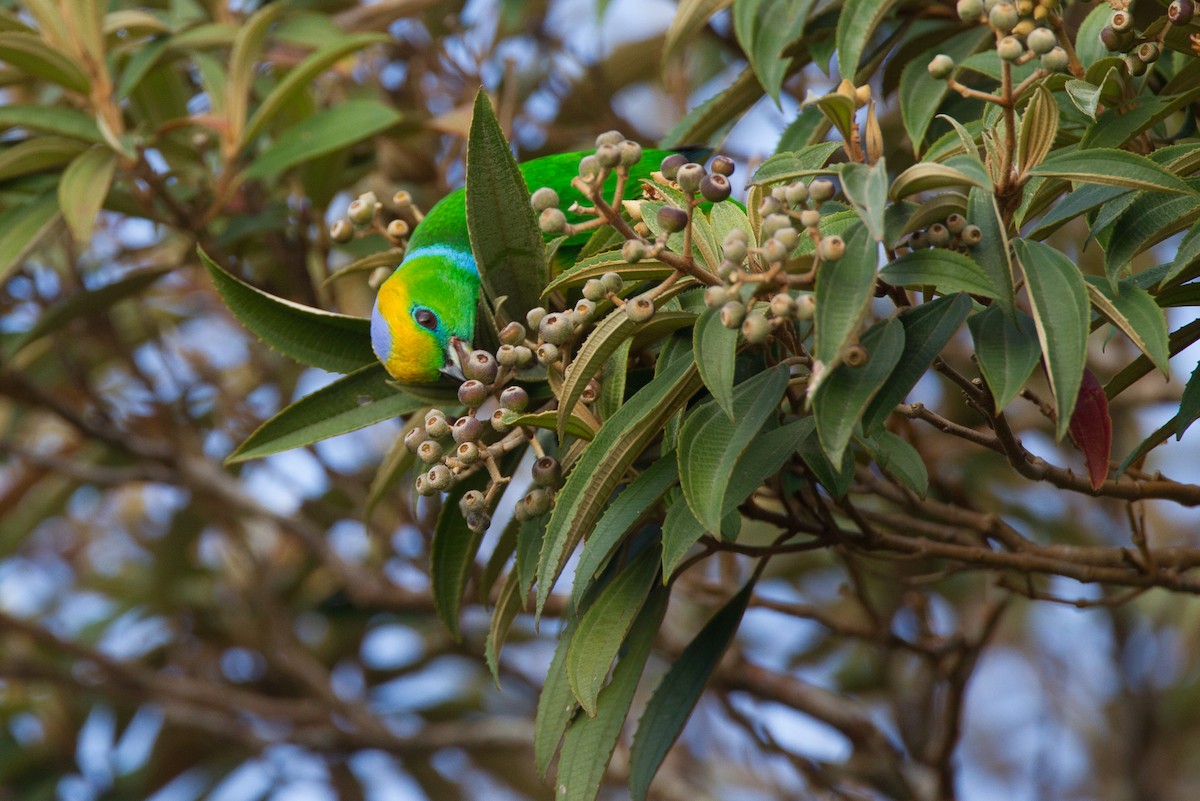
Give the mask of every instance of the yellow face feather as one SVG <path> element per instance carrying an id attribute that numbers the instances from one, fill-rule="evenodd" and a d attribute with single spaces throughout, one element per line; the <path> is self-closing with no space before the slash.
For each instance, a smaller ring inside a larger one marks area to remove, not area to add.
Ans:
<path id="1" fill-rule="evenodd" d="M 401 274 L 398 270 L 381 286 L 377 301 L 377 318 L 381 318 L 388 329 L 390 344 L 389 352 L 383 362 L 388 372 L 399 381 L 416 383 L 429 382 L 437 377 L 437 372 L 443 364 L 442 346 L 434 332 L 417 325 L 410 312 L 412 302 L 407 283 L 401 279 Z"/>

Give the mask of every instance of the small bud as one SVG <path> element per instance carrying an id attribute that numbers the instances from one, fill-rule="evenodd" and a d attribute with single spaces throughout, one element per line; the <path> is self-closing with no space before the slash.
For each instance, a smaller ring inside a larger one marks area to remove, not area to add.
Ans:
<path id="1" fill-rule="evenodd" d="M 514 348 L 516 355 L 516 367 L 523 368 L 532 364 L 535 358 L 533 350 L 525 345 L 519 345 Z"/>
<path id="2" fill-rule="evenodd" d="M 797 306 L 796 301 L 786 292 L 780 292 L 770 298 L 770 309 L 772 314 L 777 317 L 786 319 L 794 316 Z"/>
<path id="3" fill-rule="evenodd" d="M 701 183 L 706 175 L 706 171 L 702 165 L 692 162 L 680 167 L 677 173 L 676 179 L 682 191 L 688 194 L 695 194 L 700 188 Z"/>
<path id="4" fill-rule="evenodd" d="M 490 417 L 490 423 L 492 427 L 497 433 L 504 434 L 511 430 L 512 426 L 507 421 L 507 417 L 512 413 L 507 410 L 502 408 L 497 408 Z"/>
<path id="5" fill-rule="evenodd" d="M 575 306 L 573 311 L 581 323 L 585 323 L 591 319 L 595 312 L 595 302 L 589 299 L 585 298 L 578 301 Z"/>
<path id="6" fill-rule="evenodd" d="M 426 464 L 433 464 L 438 462 L 442 459 L 444 451 L 442 446 L 437 442 L 433 440 L 424 440 L 418 447 L 416 454 L 421 461 Z"/>
<path id="7" fill-rule="evenodd" d="M 551 208 L 555 208 L 559 206 L 560 200 L 556 191 L 548 187 L 541 187 L 534 192 L 531 197 L 531 205 L 535 211 L 541 212 Z"/>
<path id="8" fill-rule="evenodd" d="M 593 155 L 583 156 L 580 162 L 578 170 L 578 175 L 586 182 L 590 183 L 600 176 L 601 168 L 598 159 Z"/>
<path id="9" fill-rule="evenodd" d="M 553 487 L 561 480 L 562 474 L 561 466 L 558 460 L 551 456 L 543 456 L 534 462 L 531 472 L 533 481 L 537 486 L 546 487 Z"/>
<path id="10" fill-rule="evenodd" d="M 735 173 L 736 165 L 732 158 L 722 155 L 718 155 L 712 161 L 710 167 L 712 173 L 721 175 L 727 177 Z"/>
<path id="11" fill-rule="evenodd" d="M 607 293 L 603 283 L 598 279 L 593 278 L 586 281 L 583 287 L 582 291 L 584 298 L 593 302 L 598 302 L 604 299 Z"/>
<path id="12" fill-rule="evenodd" d="M 426 497 L 431 496 L 437 492 L 430 487 L 425 473 L 420 473 L 415 480 L 415 491 L 421 496 Z"/>
<path id="13" fill-rule="evenodd" d="M 614 130 L 609 130 L 597 136 L 595 143 L 597 149 L 606 146 L 614 146 L 619 145 L 625 141 L 625 136 L 620 131 Z"/>
<path id="14" fill-rule="evenodd" d="M 523 498 L 521 502 L 530 518 L 535 518 L 545 514 L 550 511 L 553 505 L 553 497 L 552 493 L 543 488 L 534 488 Z"/>
<path id="15" fill-rule="evenodd" d="M 395 207 L 402 213 L 408 211 L 413 206 L 413 202 L 411 194 L 404 190 L 399 190 L 393 195 L 392 202 Z"/>
<path id="16" fill-rule="evenodd" d="M 629 239 L 622 245 L 622 258 L 629 263 L 636 263 L 645 257 L 646 248 L 643 242 L 638 239 Z M 684 218 L 686 224 L 686 213 Z M 664 207 L 665 209 L 674 207 Z M 660 221 L 661 219 L 661 209 L 660 211 Z"/>
<path id="17" fill-rule="evenodd" d="M 853 368 L 860 367 L 866 363 L 868 359 L 868 354 L 865 348 L 856 343 L 849 346 L 844 357 L 845 364 Z"/>
<path id="18" fill-rule="evenodd" d="M 772 235 L 773 239 L 780 242 L 787 248 L 789 253 L 795 249 L 799 243 L 799 232 L 789 225 L 789 226 L 775 231 Z"/>
<path id="19" fill-rule="evenodd" d="M 409 226 L 405 221 L 398 219 L 394 219 L 388 224 L 385 230 L 385 236 L 394 244 L 398 244 L 402 243 L 409 233 Z"/>
<path id="20" fill-rule="evenodd" d="M 1109 17 L 1108 24 L 1115 32 L 1120 33 L 1130 32 L 1133 28 L 1133 17 L 1128 11 L 1122 10 L 1114 10 Z"/>
<path id="21" fill-rule="evenodd" d="M 836 188 L 832 181 L 824 179 L 818 179 L 811 182 L 809 186 L 809 193 L 811 198 L 818 203 L 822 203 L 831 199 L 836 195 Z"/>
<path id="22" fill-rule="evenodd" d="M 565 215 L 560 209 L 551 207 L 545 209 L 540 213 L 538 222 L 541 231 L 548 233 L 560 233 L 566 230 L 567 222 Z"/>
<path id="23" fill-rule="evenodd" d="M 792 227 L 792 221 L 789 215 L 778 213 L 768 215 L 763 219 L 761 227 L 761 235 L 763 239 L 768 239 L 774 235 L 779 230 Z"/>
<path id="24" fill-rule="evenodd" d="M 350 241 L 354 235 L 354 225 L 347 219 L 339 219 L 331 226 L 330 233 L 330 239 L 336 243 L 343 244 Z"/>
<path id="25" fill-rule="evenodd" d="M 435 464 L 426 474 L 426 480 L 430 488 L 439 492 L 448 490 L 452 487 L 454 479 L 450 470 L 445 464 Z"/>
<path id="26" fill-rule="evenodd" d="M 547 313 L 547 310 L 543 307 L 534 307 L 527 312 L 526 321 L 528 329 L 536 330 Z"/>
<path id="27" fill-rule="evenodd" d="M 728 290 L 724 285 L 714 285 L 706 288 L 704 292 L 704 302 L 707 307 L 713 309 L 721 308 L 730 298 Z"/>
<path id="28" fill-rule="evenodd" d="M 468 529 L 474 533 L 483 534 L 489 528 L 491 521 L 490 516 L 485 513 L 475 513 L 466 515 L 466 521 Z"/>
<path id="29" fill-rule="evenodd" d="M 488 387 L 480 381 L 475 379 L 465 381 L 459 388 L 457 394 L 460 402 L 465 406 L 471 409 L 477 408 L 482 405 L 490 394 Z"/>
<path id="30" fill-rule="evenodd" d="M 481 452 L 479 447 L 475 441 L 467 441 L 459 444 L 455 450 L 454 455 L 463 465 L 469 466 L 478 462 L 481 458 Z"/>
<path id="31" fill-rule="evenodd" d="M 626 167 L 630 167 L 640 162 L 643 155 L 643 150 L 641 145 L 635 141 L 631 140 L 624 140 L 619 144 L 620 152 L 620 165 Z"/>
<path id="32" fill-rule="evenodd" d="M 1009 3 L 1003 2 L 998 4 L 992 8 L 989 14 L 988 21 L 991 26 L 1002 34 L 1009 34 L 1019 21 L 1019 14 L 1016 8 Z"/>
<path id="33" fill-rule="evenodd" d="M 806 321 L 811 319 L 815 313 L 815 299 L 812 295 L 804 294 L 797 297 L 795 317 L 799 320 Z"/>
<path id="34" fill-rule="evenodd" d="M 783 212 L 783 206 L 779 199 L 772 195 L 768 195 L 763 198 L 759 205 L 758 211 L 761 216 L 765 217 Z"/>
<path id="35" fill-rule="evenodd" d="M 963 22 L 972 23 L 976 23 L 982 20 L 984 13 L 984 4 L 982 0 L 958 0 L 956 7 L 958 15 Z"/>
<path id="36" fill-rule="evenodd" d="M 739 328 L 746 315 L 746 306 L 740 302 L 735 300 L 730 300 L 721 307 L 720 320 L 723 326 L 730 329 L 734 329 Z"/>
<path id="37" fill-rule="evenodd" d="M 1041 57 L 1041 64 L 1044 69 L 1053 72 L 1065 72 L 1069 67 L 1070 61 L 1066 50 L 1061 47 L 1056 47 Z"/>
<path id="38" fill-rule="evenodd" d="M 844 240 L 839 236 L 833 235 L 823 237 L 818 245 L 817 250 L 819 258 L 824 262 L 835 262 L 839 260 L 844 256 L 845 246 Z"/>
<path id="39" fill-rule="evenodd" d="M 748 248 L 746 242 L 738 239 L 727 239 L 723 246 L 723 257 L 729 262 L 735 264 L 741 264 L 745 259 L 748 252 Z"/>
<path id="40" fill-rule="evenodd" d="M 946 54 L 938 54 L 929 63 L 927 69 L 930 76 L 936 80 L 945 80 L 951 77 L 955 68 L 955 60 Z"/>
<path id="41" fill-rule="evenodd" d="M 818 230 L 821 218 L 820 212 L 814 209 L 805 209 L 800 214 L 800 221 L 803 226 L 810 230 Z"/>
<path id="42" fill-rule="evenodd" d="M 760 312 L 755 311 L 747 315 L 742 324 L 741 328 L 742 334 L 746 341 L 752 344 L 760 344 L 766 341 L 770 333 L 770 324 L 766 317 Z"/>
<path id="43" fill-rule="evenodd" d="M 646 322 L 654 316 L 656 310 L 654 302 L 645 295 L 640 295 L 630 299 L 625 304 L 624 309 L 630 320 L 636 323 Z"/>
<path id="44" fill-rule="evenodd" d="M 416 427 L 411 429 L 405 434 L 404 441 L 406 449 L 412 454 L 416 454 L 420 444 L 428 439 L 428 435 L 425 429 L 421 427 Z"/>
<path id="45" fill-rule="evenodd" d="M 464 376 L 469 379 L 477 380 L 484 384 L 491 384 L 496 380 L 498 369 L 498 362 L 492 353 L 482 350 L 475 350 L 468 355 L 462 366 Z"/>
<path id="46" fill-rule="evenodd" d="M 764 243 L 761 249 L 762 256 L 768 263 L 773 264 L 780 263 L 786 261 L 789 255 L 789 249 L 781 242 L 777 239 L 771 238 Z"/>
<path id="47" fill-rule="evenodd" d="M 605 288 L 609 292 L 616 293 L 620 292 L 624 285 L 624 281 L 620 274 L 615 272 L 607 272 L 602 275 L 600 279 Z"/>
<path id="48" fill-rule="evenodd" d="M 456 420 L 452 426 L 451 431 L 454 442 L 459 443 L 474 441 L 478 440 L 482 434 L 482 423 L 479 419 L 472 415 L 464 415 Z"/>
<path id="49" fill-rule="evenodd" d="M 674 206 L 667 205 L 660 208 L 657 215 L 657 220 L 660 227 L 668 233 L 674 233 L 682 231 L 687 225 L 688 219 L 688 215 L 686 211 Z"/>
<path id="50" fill-rule="evenodd" d="M 500 402 L 503 407 L 512 411 L 521 412 L 525 410 L 529 402 L 529 397 L 527 391 L 519 386 L 509 386 L 500 395 Z"/>
<path id="51" fill-rule="evenodd" d="M 679 168 L 688 163 L 688 159 L 683 154 L 675 153 L 664 158 L 660 166 L 660 170 L 665 178 L 669 181 L 675 181 Z"/>
<path id="52" fill-rule="evenodd" d="M 543 343 L 536 348 L 536 357 L 538 362 L 543 365 L 549 365 L 558 360 L 560 356 L 559 349 L 555 345 L 548 343 Z"/>
<path id="53" fill-rule="evenodd" d="M 1193 0 L 1174 0 L 1170 5 L 1168 9 L 1168 17 L 1172 24 L 1181 26 L 1190 23 L 1194 17 L 1196 12 L 1195 5 Z"/>
<path id="54" fill-rule="evenodd" d="M 621 152 L 618 146 L 607 144 L 601 146 L 596 150 L 595 157 L 600 166 L 606 169 L 615 169 L 621 162 Z"/>
<path id="55" fill-rule="evenodd" d="M 495 355 L 499 364 L 503 367 L 515 367 L 517 364 L 517 355 L 516 346 L 508 344 L 503 344 L 498 347 Z"/>
<path id="56" fill-rule="evenodd" d="M 546 315 L 541 321 L 538 328 L 540 340 L 555 345 L 561 345 L 568 341 L 573 333 L 573 328 L 565 315 L 559 312 L 555 312 Z"/>
<path id="57" fill-rule="evenodd" d="M 486 497 L 482 491 L 473 489 L 465 492 L 460 500 L 460 509 L 464 515 L 483 513 L 486 509 Z"/>
<path id="58" fill-rule="evenodd" d="M 438 414 L 439 415 L 431 414 L 426 417 L 425 424 L 425 432 L 429 438 L 441 440 L 450 433 L 450 426 L 444 415 Z"/>
<path id="59" fill-rule="evenodd" d="M 785 199 L 788 205 L 794 207 L 799 207 L 807 202 L 809 195 L 808 186 L 801 182 L 795 182 L 788 185 L 785 189 Z"/>
<path id="60" fill-rule="evenodd" d="M 718 173 L 714 173 L 704 177 L 700 184 L 700 193 L 707 200 L 711 202 L 720 202 L 728 199 L 731 193 L 731 188 L 730 183 L 727 177 Z"/>
<path id="61" fill-rule="evenodd" d="M 930 244 L 935 247 L 944 247 L 950 243 L 950 232 L 946 226 L 940 223 L 936 223 L 927 228 L 927 233 Z"/>
<path id="62" fill-rule="evenodd" d="M 361 195 L 349 204 L 347 214 L 351 222 L 357 227 L 364 227 L 371 224 L 376 214 L 377 199 L 374 193 L 369 192 Z"/>
<path id="63" fill-rule="evenodd" d="M 946 217 L 945 226 L 951 234 L 960 234 L 967 224 L 966 220 L 961 214 L 953 213 Z"/>
<path id="64" fill-rule="evenodd" d="M 516 345 L 522 343 L 527 335 L 526 329 L 518 322 L 514 321 L 505 325 L 499 332 L 499 338 L 502 343 L 509 345 Z"/>
<path id="65" fill-rule="evenodd" d="M 1138 59 L 1148 65 L 1155 63 L 1160 57 L 1161 53 L 1161 49 L 1157 42 L 1148 41 L 1140 44 L 1135 52 Z"/>
<path id="66" fill-rule="evenodd" d="M 1057 38 L 1054 32 L 1048 28 L 1038 28 L 1030 32 L 1026 39 L 1026 44 L 1031 51 L 1040 56 L 1044 55 L 1057 46 Z"/>
<path id="67" fill-rule="evenodd" d="M 1010 35 L 1005 37 L 998 42 L 996 48 L 997 53 L 1000 58 L 1005 61 L 1015 61 L 1021 58 L 1025 52 L 1024 46 L 1017 36 Z"/>

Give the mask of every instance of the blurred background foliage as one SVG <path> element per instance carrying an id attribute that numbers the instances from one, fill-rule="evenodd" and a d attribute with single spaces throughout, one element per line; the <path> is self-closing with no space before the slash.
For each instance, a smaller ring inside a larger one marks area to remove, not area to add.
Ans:
<path id="1" fill-rule="evenodd" d="M 333 249 L 327 228 L 356 193 L 409 191 L 423 208 L 460 183 L 471 98 L 483 84 L 522 158 L 588 146 L 597 132 L 614 127 L 646 142 L 717 142 L 745 164 L 804 141 L 811 127 L 788 127 L 807 88 L 833 86 L 819 70 L 806 67 L 784 82 L 779 106 L 764 97 L 737 44 L 721 2 L 618 0 L 277 2 L 259 9 L 221 0 L 130 4 L 92 0 L 27 0 L 0 4 L 0 434 L 0 800 L 141 800 L 551 798 L 555 789 L 534 772 L 531 720 L 557 623 L 517 621 L 494 688 L 480 656 L 489 614 L 480 602 L 468 608 L 460 644 L 436 622 L 426 571 L 434 506 L 375 482 L 402 426 L 395 422 L 228 470 L 221 461 L 265 418 L 332 378 L 267 351 L 232 321 L 194 255 L 197 244 L 243 277 L 280 297 L 365 316 L 373 296 L 362 272 L 327 280 L 352 260 L 389 247 L 381 236 Z M 1189 798 L 1199 778 L 1198 603 L 1160 590 L 1107 603 L 1095 589 L 1056 579 L 1045 592 L 1080 605 L 1006 601 L 988 574 L 944 571 L 921 560 L 853 561 L 835 549 L 776 558 L 719 677 L 651 791 L 652 798 L 904 797 L 900 788 L 937 786 L 929 765 L 956 772 L 962 798 Z M 1041 541 L 1119 545 L 1128 540 L 1125 505 L 1073 497 L 1014 478 L 1000 458 L 961 447 L 937 456 L 949 482 Z M 658 675 L 708 616 L 729 576 L 711 573 L 679 584 L 649 675 Z M 1160 423 L 1177 388 L 1150 380 L 1113 412 L 1122 453 Z M 822 711 L 872 720 L 913 767 L 899 783 L 866 747 L 818 720 Z M 1161 545 L 1192 545 L 1198 517 L 1154 501 L 1143 506 Z M 878 97 L 893 96 L 902 67 L 943 35 L 932 27 L 873 68 Z M 885 102 L 880 114 L 893 170 L 911 160 L 896 105 Z M 836 3 L 810 27 L 812 47 L 828 59 Z M 946 18 L 950 6 L 908 3 L 898 17 Z M 618 788 L 628 764 L 620 749 L 606 777 Z M 1049 453 L 1054 443 L 1034 434 L 1025 444 Z M 364 520 L 367 497 L 389 490 Z M 1196 458 L 1186 438 L 1173 458 Z"/>

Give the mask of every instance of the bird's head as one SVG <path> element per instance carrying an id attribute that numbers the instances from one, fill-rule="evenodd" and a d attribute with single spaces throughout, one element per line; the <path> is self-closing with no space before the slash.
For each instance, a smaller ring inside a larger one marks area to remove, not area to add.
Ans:
<path id="1" fill-rule="evenodd" d="M 414 254 L 381 285 L 371 319 L 372 346 L 378 358 L 395 379 L 409 383 L 431 383 L 438 380 L 443 370 L 459 363 L 460 356 L 469 350 L 474 331 L 478 286 L 478 276 L 443 253 Z"/>

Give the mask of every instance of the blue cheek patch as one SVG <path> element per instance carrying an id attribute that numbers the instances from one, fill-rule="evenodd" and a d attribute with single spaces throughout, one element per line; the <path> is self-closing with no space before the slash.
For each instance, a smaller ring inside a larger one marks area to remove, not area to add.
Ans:
<path id="1" fill-rule="evenodd" d="M 392 337 L 389 325 L 380 312 L 378 298 L 374 306 L 371 317 L 371 337 L 372 347 L 378 359 L 385 364 L 389 362 L 392 352 Z"/>

